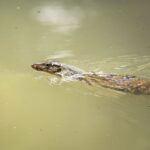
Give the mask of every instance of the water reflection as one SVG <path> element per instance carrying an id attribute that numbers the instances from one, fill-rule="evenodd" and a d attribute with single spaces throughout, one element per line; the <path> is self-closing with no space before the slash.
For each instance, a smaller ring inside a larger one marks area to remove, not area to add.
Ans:
<path id="1" fill-rule="evenodd" d="M 132 150 L 150 150 L 150 107 L 149 96 L 138 96 L 134 95 L 117 93 L 112 90 L 88 86 L 87 84 L 80 82 L 62 82 L 57 78 L 53 77 L 48 74 L 43 74 L 33 71 L 30 65 L 35 62 L 44 58 L 50 55 L 50 58 L 61 58 L 61 62 L 79 67 L 88 71 L 123 74 L 128 74 L 135 73 L 135 75 L 149 78 L 150 72 L 150 46 L 149 42 L 150 36 L 149 2 L 137 1 L 138 2 L 116 0 L 112 1 L 96 0 L 81 0 L 77 1 L 67 0 L 61 0 L 54 2 L 51 0 L 35 0 L 29 1 L 25 0 L 5 1 L 0 1 L 1 18 L 0 31 L 1 43 L 0 47 L 1 51 L 0 68 L 0 126 L 0 150 L 22 150 L 26 149 L 31 150 L 61 150 L 75 150 Z M 59 53 L 60 50 L 72 50 L 74 58 L 69 59 L 69 53 Z"/>
<path id="2" fill-rule="evenodd" d="M 62 51 L 57 51 L 50 56 L 46 58 L 47 60 L 52 59 L 56 59 L 69 58 L 74 56 L 73 52 L 68 50 L 60 50 Z"/>
<path id="3" fill-rule="evenodd" d="M 66 32 L 71 31 L 80 27 L 81 21 L 83 17 L 83 14 L 80 8 L 81 7 L 77 7 L 67 8 L 65 7 L 59 3 L 60 4 L 55 3 L 57 4 L 51 4 L 43 6 L 36 7 L 33 12 L 35 18 L 40 22 L 45 25 L 51 26 L 53 31 L 60 32 Z"/>

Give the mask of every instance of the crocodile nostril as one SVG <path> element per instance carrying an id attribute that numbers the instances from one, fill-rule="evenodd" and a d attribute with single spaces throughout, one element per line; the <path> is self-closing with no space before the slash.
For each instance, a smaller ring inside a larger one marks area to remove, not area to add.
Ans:
<path id="1" fill-rule="evenodd" d="M 34 69 L 36 69 L 36 65 L 34 64 L 30 66 Z"/>
<path id="2" fill-rule="evenodd" d="M 30 66 L 32 67 L 32 68 L 36 70 L 42 70 L 40 68 L 42 67 L 36 64 L 34 64 Z"/>

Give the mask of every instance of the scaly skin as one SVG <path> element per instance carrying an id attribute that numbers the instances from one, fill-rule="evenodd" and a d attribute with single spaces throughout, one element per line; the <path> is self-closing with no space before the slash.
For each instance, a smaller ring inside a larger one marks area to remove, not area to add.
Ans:
<path id="1" fill-rule="evenodd" d="M 149 95 L 150 93 L 150 80 L 134 76 L 126 75 L 105 74 L 99 74 L 88 72 L 86 72 L 80 69 L 73 66 L 68 65 L 57 62 L 58 61 L 51 60 L 51 61 L 33 64 L 32 67 L 34 69 L 38 71 L 42 71 L 61 77 L 74 77 L 73 79 L 79 80 L 83 80 L 87 82 L 87 83 L 91 85 L 94 83 L 107 88 L 115 89 L 115 90 L 127 92 L 135 94 L 144 94 Z"/>
<path id="2" fill-rule="evenodd" d="M 85 79 L 91 82 L 93 82 L 104 87 L 105 87 L 117 90 L 131 93 L 136 94 L 146 94 L 146 95 L 150 94 L 150 80 L 142 78 L 134 77 L 130 76 L 132 77 L 125 75 L 127 76 L 119 75 L 113 75 L 109 74 L 108 76 L 104 75 L 91 74 L 87 75 L 89 74 L 85 75 Z"/>

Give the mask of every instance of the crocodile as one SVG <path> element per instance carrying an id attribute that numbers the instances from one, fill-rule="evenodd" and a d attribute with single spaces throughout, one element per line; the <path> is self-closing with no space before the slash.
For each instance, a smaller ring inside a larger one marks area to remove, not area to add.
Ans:
<path id="1" fill-rule="evenodd" d="M 116 90 L 130 93 L 135 94 L 141 94 L 150 95 L 150 80 L 145 78 L 139 77 L 132 75 L 127 75 L 109 74 L 103 74 L 92 72 L 87 72 L 81 69 L 74 66 L 68 65 L 55 60 L 50 60 L 42 62 L 32 64 L 31 67 L 36 70 L 45 72 L 58 76 L 62 78 L 70 78 L 73 80 L 75 80 L 84 81 L 90 85 L 96 84 L 106 88 L 110 88 Z"/>

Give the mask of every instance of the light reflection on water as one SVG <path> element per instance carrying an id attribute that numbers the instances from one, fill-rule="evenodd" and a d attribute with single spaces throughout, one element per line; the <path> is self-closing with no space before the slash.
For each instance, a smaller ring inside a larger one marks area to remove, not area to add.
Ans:
<path id="1" fill-rule="evenodd" d="M 52 26 L 53 30 L 57 32 L 61 32 L 64 33 L 75 29 L 79 27 L 81 23 L 80 22 L 82 17 L 82 13 L 80 7 L 66 8 L 64 8 L 62 4 L 60 5 L 59 3 L 53 4 L 49 3 L 51 4 L 46 4 L 46 5 L 41 7 L 37 7 L 33 12 L 36 19 L 45 25 L 49 25 Z"/>
<path id="2" fill-rule="evenodd" d="M 149 12 L 149 2 L 140 2 L 120 1 L 116 0 L 112 3 L 107 1 L 61 1 L 57 2 L 37 1 L 28 2 L 23 0 L 14 2 L 6 0 L 0 2 L 1 15 L 0 36 L 0 58 L 0 121 L 0 149 L 5 150 L 22 150 L 26 149 L 37 150 L 49 149 L 58 150 L 77 150 L 97 150 L 101 149 L 106 150 L 149 150 L 150 148 L 150 107 L 149 96 L 140 96 L 117 92 L 109 89 L 93 87 L 81 82 L 63 82 L 59 79 L 45 73 L 35 72 L 30 65 L 35 62 L 48 58 L 56 58 L 65 63 L 73 65 L 85 70 L 90 71 L 124 74 L 133 74 L 144 77 L 150 78 L 150 64 L 149 41 L 150 37 Z"/>

